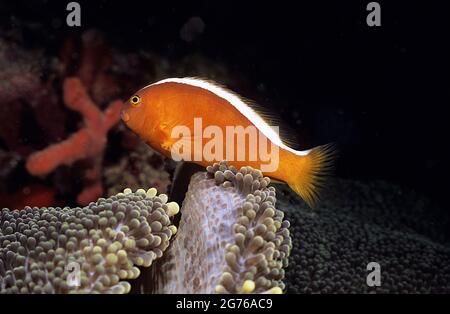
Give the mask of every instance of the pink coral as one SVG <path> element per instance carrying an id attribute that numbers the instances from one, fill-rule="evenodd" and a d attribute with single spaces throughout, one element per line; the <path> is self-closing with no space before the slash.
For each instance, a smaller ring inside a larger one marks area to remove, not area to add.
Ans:
<path id="1" fill-rule="evenodd" d="M 78 203 L 82 204 L 86 204 L 99 197 L 103 193 L 103 188 L 101 182 L 101 170 L 104 150 L 107 142 L 107 133 L 118 121 L 120 117 L 120 110 L 123 103 L 119 100 L 114 101 L 109 104 L 106 110 L 103 113 L 91 99 L 79 78 L 68 78 L 64 80 L 63 89 L 64 102 L 67 107 L 80 113 L 83 117 L 84 123 L 84 127 L 72 135 L 67 139 L 59 143 L 51 145 L 43 150 L 34 153 L 29 156 L 26 165 L 28 171 L 34 175 L 45 175 L 51 172 L 60 165 L 70 165 L 79 160 L 88 160 L 90 168 L 85 171 L 84 179 L 86 184 L 77 198 Z"/>

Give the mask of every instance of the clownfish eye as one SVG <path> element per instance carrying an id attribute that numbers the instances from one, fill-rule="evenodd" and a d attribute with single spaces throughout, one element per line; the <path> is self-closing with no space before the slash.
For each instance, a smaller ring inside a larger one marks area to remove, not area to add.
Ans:
<path id="1" fill-rule="evenodd" d="M 131 97 L 130 100 L 131 105 L 136 107 L 137 106 L 140 104 L 141 100 L 141 98 L 137 95 L 135 95 Z"/>

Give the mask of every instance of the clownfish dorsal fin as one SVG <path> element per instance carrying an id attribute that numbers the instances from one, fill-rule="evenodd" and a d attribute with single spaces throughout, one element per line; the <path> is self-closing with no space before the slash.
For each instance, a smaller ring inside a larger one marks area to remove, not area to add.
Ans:
<path id="1" fill-rule="evenodd" d="M 282 142 L 289 147 L 293 149 L 299 149 L 299 143 L 297 135 L 295 130 L 291 127 L 281 118 L 279 114 L 268 108 L 263 106 L 252 100 L 247 98 L 241 97 L 246 104 L 251 107 L 254 111 L 260 115 L 263 120 L 271 126 L 278 126 L 279 136 Z"/>

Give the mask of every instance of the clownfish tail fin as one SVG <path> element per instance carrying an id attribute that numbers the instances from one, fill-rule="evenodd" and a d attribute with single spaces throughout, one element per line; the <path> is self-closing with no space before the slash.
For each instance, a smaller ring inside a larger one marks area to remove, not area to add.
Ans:
<path id="1" fill-rule="evenodd" d="M 337 154 L 336 146 L 332 144 L 321 145 L 310 150 L 307 155 L 297 156 L 298 162 L 295 163 L 299 166 L 293 170 L 292 178 L 288 183 L 291 188 L 312 208 L 316 206 L 319 200 L 320 192 L 333 169 L 333 165 Z"/>

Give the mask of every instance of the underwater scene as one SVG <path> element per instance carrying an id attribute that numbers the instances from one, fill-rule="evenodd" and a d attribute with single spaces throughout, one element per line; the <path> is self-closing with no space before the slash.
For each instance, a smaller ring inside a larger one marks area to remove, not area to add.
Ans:
<path id="1" fill-rule="evenodd" d="M 437 5 L 421 6 L 405 1 L 290 2 L 222 1 L 98 1 L 0 0 L 0 294 L 372 294 L 450 294 L 450 209 L 448 205 L 449 156 L 448 152 L 449 50 L 445 43 L 450 28 L 444 10 Z"/>

